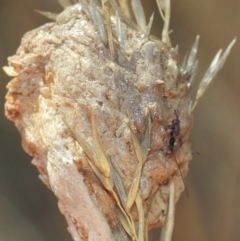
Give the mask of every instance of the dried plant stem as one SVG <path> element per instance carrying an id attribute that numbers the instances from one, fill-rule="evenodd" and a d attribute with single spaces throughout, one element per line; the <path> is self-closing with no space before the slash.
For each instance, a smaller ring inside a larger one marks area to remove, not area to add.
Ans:
<path id="1" fill-rule="evenodd" d="M 175 194 L 175 187 L 174 180 L 172 180 L 170 184 L 170 193 L 169 197 L 168 210 L 167 217 L 166 217 L 164 225 L 163 225 L 161 234 L 160 241 L 171 241 L 173 231 L 174 223 L 175 206 L 175 202 L 174 198 Z"/>

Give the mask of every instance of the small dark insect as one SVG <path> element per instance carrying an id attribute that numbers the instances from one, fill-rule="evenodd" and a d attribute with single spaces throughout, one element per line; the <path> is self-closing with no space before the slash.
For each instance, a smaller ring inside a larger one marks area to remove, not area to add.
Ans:
<path id="1" fill-rule="evenodd" d="M 180 122 L 178 113 L 176 110 L 174 111 L 176 118 L 172 120 L 172 123 L 170 129 L 170 138 L 168 147 L 172 154 L 174 151 L 175 145 L 176 143 L 176 139 L 179 135 L 180 131 Z"/>
<path id="2" fill-rule="evenodd" d="M 173 121 L 172 119 L 172 124 L 170 130 L 170 137 L 168 147 L 175 160 L 177 166 L 183 182 L 187 196 L 189 197 L 185 182 L 181 171 L 175 155 L 174 151 L 176 143 L 176 140 L 180 132 L 180 122 L 178 114 L 176 110 L 175 109 L 175 115 L 176 117 Z"/>
<path id="3" fill-rule="evenodd" d="M 171 152 L 172 153 L 173 153 L 175 145 L 175 137 L 170 135 L 171 137 L 170 138 L 168 147 Z"/>
<path id="4" fill-rule="evenodd" d="M 176 117 L 173 121 L 172 119 L 172 123 L 170 135 L 171 137 L 174 136 L 175 136 L 175 137 L 179 135 L 180 131 L 180 122 L 178 113 L 175 109 L 174 113 L 175 111 L 175 115 Z"/>

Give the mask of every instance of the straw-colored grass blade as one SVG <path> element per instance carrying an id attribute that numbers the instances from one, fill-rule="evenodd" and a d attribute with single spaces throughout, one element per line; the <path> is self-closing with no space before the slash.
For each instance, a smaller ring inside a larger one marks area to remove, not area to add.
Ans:
<path id="1" fill-rule="evenodd" d="M 125 190 L 120 176 L 118 172 L 115 167 L 111 164 L 111 173 L 114 184 L 117 190 L 120 197 L 121 202 L 124 207 L 125 205 L 127 200 L 127 196 Z"/>
<path id="2" fill-rule="evenodd" d="M 222 49 L 218 51 L 218 52 L 214 58 L 210 66 L 206 72 L 201 82 L 200 83 L 197 93 L 194 105 L 193 104 L 192 110 L 194 110 L 199 100 L 205 93 L 213 81 L 212 81 L 215 77 L 219 71 L 223 66 L 232 48 L 236 41 L 236 37 L 235 40 L 234 38 L 223 53 L 222 54 Z"/>
<path id="3" fill-rule="evenodd" d="M 136 234 L 135 229 L 133 225 L 131 225 L 130 227 L 129 222 L 126 218 L 126 214 L 125 216 L 124 213 L 118 210 L 116 210 L 116 212 L 121 223 L 124 229 L 132 238 L 132 240 L 134 240 L 138 241 L 137 235 Z"/>
<path id="4" fill-rule="evenodd" d="M 115 1 L 117 0 L 108 0 L 108 1 L 111 5 L 113 9 L 117 12 L 118 12 L 119 16 L 122 20 L 123 21 L 130 27 L 135 28 L 133 29 L 138 29 L 138 27 L 124 12 L 119 6 L 117 2 Z"/>
<path id="5" fill-rule="evenodd" d="M 126 209 L 129 211 L 132 206 L 134 202 L 135 201 L 139 186 L 140 178 L 141 177 L 142 165 L 143 164 L 139 163 L 136 171 L 134 177 L 134 179 L 129 192 L 127 201 L 126 205 Z"/>
<path id="6" fill-rule="evenodd" d="M 145 229 L 145 217 L 143 205 L 141 197 L 139 193 L 138 193 L 136 197 L 136 204 L 138 212 L 139 221 L 138 222 L 138 240 L 141 241 L 147 241 L 145 240 L 144 239 L 146 230 Z"/>
<path id="7" fill-rule="evenodd" d="M 133 182 L 130 189 L 126 205 L 126 209 L 129 210 L 132 206 L 135 200 L 138 191 L 139 185 L 142 169 L 147 159 L 148 154 L 150 145 L 151 133 L 151 118 L 149 114 L 148 117 L 148 121 L 147 128 L 144 135 L 142 142 L 141 143 L 137 135 L 134 131 L 133 123 L 130 123 L 131 134 L 134 147 L 138 162 L 139 162 L 137 169 L 134 176 Z"/>
<path id="8" fill-rule="evenodd" d="M 51 20 L 56 21 L 56 19 L 58 15 L 57 13 L 48 12 L 44 11 L 36 10 L 34 11 L 36 12 L 47 18 Z"/>
<path id="9" fill-rule="evenodd" d="M 116 14 L 116 31 L 118 39 L 118 42 L 123 49 L 123 50 L 127 49 L 128 46 L 129 48 L 127 40 L 126 33 L 125 33 L 121 23 L 120 17 L 119 16 L 117 11 Z"/>
<path id="10" fill-rule="evenodd" d="M 120 6 L 120 7 L 123 11 L 128 17 L 129 18 L 131 19 L 131 10 L 130 5 L 128 0 L 118 0 L 118 2 Z"/>
<path id="11" fill-rule="evenodd" d="M 134 15 L 136 19 L 137 23 L 141 30 L 145 33 L 146 31 L 146 19 L 145 15 L 141 1 L 142 0 L 131 0 L 131 4 Z"/>
<path id="12" fill-rule="evenodd" d="M 200 36 L 198 35 L 197 34 L 196 39 L 192 47 L 187 60 L 186 65 L 184 68 L 185 71 L 190 71 L 194 66 L 197 60 L 196 61 L 197 50 L 198 52 L 198 47 Z"/>
<path id="13" fill-rule="evenodd" d="M 171 42 L 169 37 L 169 33 L 170 17 L 171 13 L 170 0 L 156 0 L 159 10 L 160 13 L 164 21 L 164 24 L 162 32 L 162 41 L 167 44 L 170 45 L 171 45 Z"/>
<path id="14" fill-rule="evenodd" d="M 107 190 L 112 192 L 113 188 L 113 180 L 111 178 L 107 178 L 103 175 L 102 174 L 96 166 L 90 161 L 89 162 L 89 163 L 91 167 L 95 173 L 96 175 L 99 179 L 103 185 Z"/>
<path id="15" fill-rule="evenodd" d="M 138 160 L 143 166 L 145 162 L 146 162 L 149 150 L 150 145 L 151 133 L 151 118 L 149 114 L 148 116 L 148 121 L 147 128 L 145 132 L 144 137 L 142 141 L 142 143 L 139 139 L 137 135 L 134 131 L 134 128 L 132 123 L 130 123 L 131 134 L 135 151 Z"/>
<path id="16" fill-rule="evenodd" d="M 166 217 L 164 225 L 162 229 L 161 234 L 160 241 L 171 241 L 172 234 L 173 232 L 174 222 L 175 204 L 175 184 L 174 180 L 171 180 L 170 185 L 169 201 L 168 206 L 167 217 Z"/>
<path id="17" fill-rule="evenodd" d="M 158 190 L 156 194 L 156 199 L 158 203 L 163 214 L 166 214 L 167 209 L 167 205 L 163 200 L 160 190 Z"/>
<path id="18" fill-rule="evenodd" d="M 151 18 L 150 16 L 149 22 L 146 28 L 146 31 L 145 36 L 148 38 L 149 37 L 153 22 L 154 18 L 154 13 L 152 13 Z"/>
<path id="19" fill-rule="evenodd" d="M 63 120 L 66 125 L 72 133 L 73 135 L 76 139 L 76 140 L 81 147 L 88 158 L 93 162 L 94 162 L 93 154 L 92 152 L 92 148 L 84 139 L 79 133 L 69 126 L 65 120 Z"/>
<path id="20" fill-rule="evenodd" d="M 69 128 L 76 139 L 76 140 L 81 147 L 88 158 L 87 160 L 88 160 L 89 165 L 90 165 L 97 176 L 107 190 L 112 190 L 113 186 L 113 182 L 110 177 L 108 177 L 104 176 L 102 172 L 99 170 L 98 163 L 95 158 L 92 149 L 93 149 L 84 139 L 81 135 L 67 124 L 65 120 L 64 121 L 64 122 L 68 127 Z"/>
<path id="21" fill-rule="evenodd" d="M 106 23 L 108 44 L 110 52 L 110 53 L 113 60 L 115 55 L 113 35 L 112 31 L 111 20 L 111 6 L 107 0 L 102 0 L 102 5 L 105 12 L 105 19 Z"/>
<path id="22" fill-rule="evenodd" d="M 92 126 L 93 144 L 93 154 L 94 162 L 95 165 L 104 176 L 108 178 L 110 177 L 110 164 L 108 159 L 101 141 L 99 136 L 99 132 L 98 132 L 96 123 L 94 115 L 92 115 Z"/>
<path id="23" fill-rule="evenodd" d="M 94 4 L 94 3 L 91 2 L 89 5 L 89 12 L 93 22 L 94 22 L 94 24 L 97 28 L 100 36 L 104 44 L 107 44 L 107 35 L 104 23 L 104 21 L 97 8 Z"/>

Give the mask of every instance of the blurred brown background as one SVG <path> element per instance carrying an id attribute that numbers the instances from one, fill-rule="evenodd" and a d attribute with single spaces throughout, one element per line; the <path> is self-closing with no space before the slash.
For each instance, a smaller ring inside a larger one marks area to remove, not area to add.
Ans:
<path id="1" fill-rule="evenodd" d="M 171 36 L 173 45 L 179 45 L 181 60 L 190 48 L 197 34 L 201 35 L 198 56 L 200 62 L 195 84 L 195 91 L 199 81 L 219 48 L 225 48 L 234 37 L 239 37 L 223 69 L 217 77 L 214 84 L 200 102 L 195 111 L 195 124 L 191 135 L 192 149 L 199 152 L 199 156 L 195 154 L 190 166 L 190 171 L 186 180 L 190 198 L 183 194 L 177 205 L 176 218 L 173 241 L 240 241 L 240 189 L 238 183 L 240 183 L 240 24 L 240 0 L 234 0 L 178 0 L 172 1 Z M 0 158 L 0 241 L 68 241 L 72 240 L 66 229 L 66 224 L 64 218 L 58 211 L 56 197 L 39 181 L 37 170 L 30 164 L 31 158 L 25 154 L 21 147 L 19 134 L 13 124 L 4 117 L 4 97 L 6 93 L 5 87 L 10 79 L 0 70 L 0 113 L 0 141 L 1 145 Z M 15 53 L 24 33 L 49 21 L 32 10 L 37 9 L 55 12 L 61 12 L 61 7 L 56 0 L 0 0 L 0 66 L 7 65 L 7 57 Z M 144 0 L 145 7 L 148 18 L 154 10 L 155 16 L 153 34 L 160 37 L 162 22 L 157 13 L 156 5 L 154 0 Z M 152 232 L 151 236 L 153 241 L 158 240 L 156 232 Z"/>

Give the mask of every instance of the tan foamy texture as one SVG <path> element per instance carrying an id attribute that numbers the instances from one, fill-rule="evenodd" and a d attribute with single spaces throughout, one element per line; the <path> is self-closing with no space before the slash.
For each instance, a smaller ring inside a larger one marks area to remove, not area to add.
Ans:
<path id="1" fill-rule="evenodd" d="M 146 26 L 145 32 L 120 19 L 121 12 L 108 18 L 103 10 L 92 4 L 83 7 L 79 4 L 67 8 L 57 16 L 56 21 L 26 33 L 15 56 L 9 58 L 9 67 L 4 68 L 8 75 L 16 77 L 8 84 L 6 108 L 6 116 L 15 123 L 21 134 L 25 150 L 34 157 L 33 164 L 37 166 L 41 180 L 57 195 L 60 210 L 66 217 L 74 241 L 147 240 L 147 231 L 153 227 L 162 225 L 166 227 L 165 233 L 171 233 L 166 216 L 173 217 L 174 208 L 168 209 L 176 202 L 184 188 L 183 176 L 187 174 L 191 153 L 188 141 L 189 132 L 192 124 L 191 103 L 189 92 L 197 63 L 195 59 L 198 38 L 187 63 L 179 69 L 177 61 L 179 51 L 172 47 L 168 41 L 164 42 L 148 35 L 151 26 Z"/>

